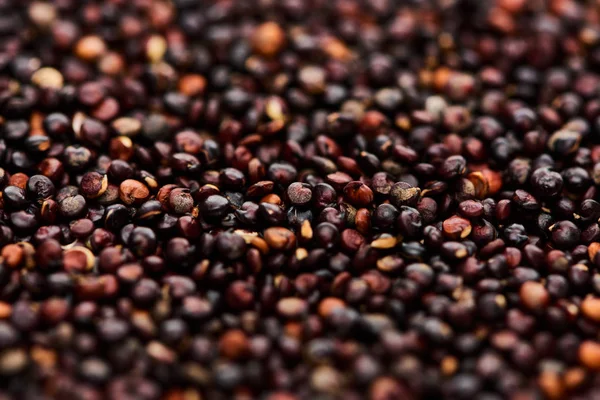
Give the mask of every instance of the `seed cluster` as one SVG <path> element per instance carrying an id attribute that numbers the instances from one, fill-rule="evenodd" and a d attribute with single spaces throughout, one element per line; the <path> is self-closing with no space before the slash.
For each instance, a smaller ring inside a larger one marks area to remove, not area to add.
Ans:
<path id="1" fill-rule="evenodd" d="M 600 399 L 600 18 L 598 2 L 567 0 L 366 0 L 190 0 L 0 1 L 0 397 L 31 399 L 287 399 L 460 399 L 471 400 Z"/>

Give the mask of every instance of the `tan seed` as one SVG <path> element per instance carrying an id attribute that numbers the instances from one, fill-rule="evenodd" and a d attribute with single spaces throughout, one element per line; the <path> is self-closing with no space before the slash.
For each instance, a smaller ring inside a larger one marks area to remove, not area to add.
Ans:
<path id="1" fill-rule="evenodd" d="M 102 38 L 92 35 L 82 37 L 76 44 L 75 47 L 75 54 L 80 58 L 86 61 L 93 61 L 97 59 L 105 53 L 107 49 L 105 43 Z"/>
<path id="2" fill-rule="evenodd" d="M 330 366 L 326 365 L 322 365 L 316 367 L 312 372 L 310 382 L 313 389 L 318 392 L 327 393 L 334 395 L 339 393 L 343 386 L 344 382 L 344 378 L 337 370 Z"/>
<path id="3" fill-rule="evenodd" d="M 309 221 L 307 220 L 306 220 L 302 222 L 301 229 L 301 237 L 306 240 L 310 240 L 313 236 L 313 232 L 312 227 Z"/>
<path id="4" fill-rule="evenodd" d="M 300 261 L 308 257 L 308 251 L 304 248 L 297 248 L 295 254 L 296 258 Z"/>
<path id="5" fill-rule="evenodd" d="M 146 55 L 150 62 L 155 63 L 161 61 L 167 49 L 167 42 L 163 36 L 157 35 L 152 35 L 148 40 L 146 46 Z"/>
<path id="6" fill-rule="evenodd" d="M 146 348 L 146 352 L 153 358 L 162 362 L 166 364 L 171 364 L 176 361 L 177 356 L 175 352 L 160 342 L 156 341 L 151 341 Z"/>
<path id="7" fill-rule="evenodd" d="M 142 125 L 141 121 L 135 118 L 129 117 L 121 117 L 112 122 L 112 127 L 118 134 L 127 136 L 128 137 L 135 136 L 141 131 Z"/>
<path id="8" fill-rule="evenodd" d="M 296 319 L 301 317 L 305 315 L 308 310 L 308 306 L 307 302 L 300 298 L 294 297 L 287 297 L 289 298 L 284 298 L 278 301 L 277 306 L 277 310 L 280 315 L 286 318 L 291 318 Z"/>
<path id="9" fill-rule="evenodd" d="M 37 70 L 31 77 L 31 81 L 37 86 L 41 88 L 54 89 L 60 89 L 63 87 L 64 81 L 62 74 L 54 68 L 50 67 L 45 67 Z"/>
<path id="10" fill-rule="evenodd" d="M 47 28 L 51 26 L 57 15 L 55 6 L 51 2 L 41 1 L 35 1 L 29 5 L 28 11 L 28 15 L 31 21 L 37 26 L 41 28 Z"/>
<path id="11" fill-rule="evenodd" d="M 0 373 L 7 375 L 11 375 L 21 371 L 27 366 L 28 362 L 28 358 L 27 354 L 24 349 L 16 348 L 6 350 L 0 354 Z"/>
<path id="12" fill-rule="evenodd" d="M 388 236 L 384 237 L 381 237 L 375 240 L 371 243 L 371 247 L 377 249 L 390 249 L 394 247 L 395 247 L 398 242 L 397 238 L 393 236 Z"/>

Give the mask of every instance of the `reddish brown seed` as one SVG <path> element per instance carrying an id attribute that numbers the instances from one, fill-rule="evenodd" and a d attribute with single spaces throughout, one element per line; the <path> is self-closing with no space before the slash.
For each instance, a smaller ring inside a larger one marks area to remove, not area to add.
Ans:
<path id="1" fill-rule="evenodd" d="M 370 231 L 371 225 L 371 214 L 369 210 L 365 208 L 362 208 L 358 210 L 357 209 L 354 221 L 357 231 L 364 235 L 368 235 Z"/>
<path id="2" fill-rule="evenodd" d="M 9 185 L 16 186 L 22 189 L 25 189 L 29 178 L 26 174 L 19 172 L 10 176 L 9 183 Z"/>
<path id="3" fill-rule="evenodd" d="M 238 360 L 247 356 L 249 352 L 249 343 L 247 335 L 241 330 L 237 329 L 226 331 L 221 337 L 219 343 L 219 352 L 225 357 L 231 360 Z"/>
<path id="4" fill-rule="evenodd" d="M 181 77 L 178 84 L 178 88 L 179 92 L 191 97 L 202 95 L 204 92 L 207 84 L 206 80 L 202 75 L 196 74 L 188 74 Z"/>
<path id="5" fill-rule="evenodd" d="M 256 28 L 253 33 L 250 40 L 254 51 L 266 57 L 271 57 L 277 54 L 282 49 L 286 42 L 285 33 L 281 27 L 276 22 L 265 22 Z"/>
<path id="6" fill-rule="evenodd" d="M 274 194 L 266 194 L 262 199 L 261 197 L 260 202 L 268 203 L 276 205 L 280 205 L 282 204 L 282 200 L 281 199 L 278 195 Z"/>
<path id="7" fill-rule="evenodd" d="M 75 54 L 80 58 L 86 61 L 93 61 L 97 59 L 105 53 L 106 49 L 106 45 L 102 38 L 94 35 L 85 36 L 78 40 L 78 41 L 75 45 Z"/>
<path id="8" fill-rule="evenodd" d="M 65 270 L 69 272 L 85 272 L 90 270 L 94 267 L 96 258 L 94 254 L 90 250 L 85 247 L 81 246 L 77 246 L 67 249 L 63 253 L 63 265 Z"/>
<path id="9" fill-rule="evenodd" d="M 592 370 L 596 371 L 600 371 L 600 342 L 593 340 L 587 340 L 582 342 L 580 346 L 578 351 L 579 359 L 584 366 Z"/>
<path id="10" fill-rule="evenodd" d="M 119 197 L 125 204 L 130 205 L 138 205 L 144 202 L 149 196 L 150 192 L 146 185 L 138 181 L 131 179 L 127 179 L 120 184 L 119 189 Z"/>
<path id="11" fill-rule="evenodd" d="M 521 301 L 526 308 L 533 311 L 540 311 L 544 309 L 549 303 L 550 297 L 546 289 L 543 284 L 538 282 L 532 281 L 526 281 L 521 287 L 519 293 Z"/>
<path id="12" fill-rule="evenodd" d="M 586 370 L 581 367 L 572 367 L 567 370 L 564 375 L 563 380 L 568 391 L 569 390 L 575 390 L 579 387 L 585 382 L 586 378 Z"/>
<path id="13" fill-rule="evenodd" d="M 332 297 L 327 297 L 320 301 L 318 308 L 318 312 L 321 317 L 326 318 L 330 316 L 335 310 L 342 309 L 346 307 L 346 305 L 344 301 L 338 298 Z"/>
<path id="14" fill-rule="evenodd" d="M 321 42 L 321 47 L 326 54 L 330 57 L 337 60 L 344 61 L 349 61 L 354 58 L 354 53 L 340 40 L 334 37 L 328 37 Z"/>
<path id="15" fill-rule="evenodd" d="M 483 199 L 490 194 L 490 183 L 487 177 L 480 171 L 476 171 L 471 173 L 467 175 L 467 182 L 471 185 L 473 192 L 474 197 L 478 199 Z"/>
<path id="16" fill-rule="evenodd" d="M 130 160 L 134 153 L 133 141 L 129 137 L 125 136 L 117 136 L 119 137 L 112 138 L 109 145 L 109 153 L 112 158 L 121 160 L 126 161 Z"/>
<path id="17" fill-rule="evenodd" d="M 548 398 L 552 400 L 558 400 L 564 397 L 565 388 L 562 380 L 560 376 L 557 372 L 553 371 L 542 371 L 539 376 L 537 380 L 538 384 L 546 396 Z"/>
<path id="18" fill-rule="evenodd" d="M 527 0 L 501 0 L 498 2 L 499 6 L 512 13 L 517 13 L 521 11 L 527 4 Z"/>
<path id="19" fill-rule="evenodd" d="M 50 324 L 56 324 L 62 321 L 64 321 L 68 314 L 70 309 L 69 303 L 65 299 L 61 298 L 50 298 L 42 303 L 41 314 L 45 321 Z"/>
<path id="20" fill-rule="evenodd" d="M 600 242 L 593 242 L 588 245 L 588 252 L 589 260 L 593 262 L 594 262 L 596 255 L 600 249 Z"/>
<path id="21" fill-rule="evenodd" d="M 373 192 L 368 186 L 361 182 L 357 181 L 347 183 L 343 189 L 344 197 L 349 203 L 358 207 L 365 207 L 371 204 L 374 198 Z"/>
<path id="22" fill-rule="evenodd" d="M 446 237 L 453 240 L 457 240 L 464 239 L 470 235 L 472 228 L 471 224 L 469 220 L 455 215 L 443 221 L 443 232 Z"/>
<path id="23" fill-rule="evenodd" d="M 361 233 L 356 230 L 352 229 L 345 229 L 341 234 L 341 245 L 344 250 L 354 253 L 365 243 L 365 238 Z"/>
<path id="24" fill-rule="evenodd" d="M 125 66 L 125 61 L 123 57 L 119 54 L 115 52 L 107 52 L 102 56 L 101 56 L 98 62 L 98 69 L 103 73 L 107 75 L 119 75 Z"/>
<path id="25" fill-rule="evenodd" d="M 3 247 L 0 256 L 4 262 L 5 265 L 10 268 L 16 268 L 20 265 L 24 258 L 24 253 L 22 247 L 16 244 L 8 244 Z"/>
<path id="26" fill-rule="evenodd" d="M 38 166 L 38 171 L 43 175 L 47 177 L 53 181 L 53 182 L 57 182 L 62 177 L 64 172 L 64 168 L 62 162 L 55 158 L 48 157 L 43 160 Z"/>
<path id="27" fill-rule="evenodd" d="M 2 248 L 0 255 L 5 265 L 11 268 L 16 268 L 23 262 L 24 258 L 24 251 L 22 247 L 16 244 L 8 244 Z"/>
<path id="28" fill-rule="evenodd" d="M 295 234 L 291 231 L 285 228 L 279 227 L 272 227 L 264 230 L 264 238 L 270 248 L 281 251 L 287 251 L 295 248 L 296 244 L 296 238 Z"/>
<path id="29" fill-rule="evenodd" d="M 369 400 L 379 400 L 398 399 L 413 400 L 414 398 L 406 387 L 405 387 L 398 381 L 390 377 L 382 376 L 373 381 L 369 390 Z"/>
<path id="30" fill-rule="evenodd" d="M 582 301 L 581 306 L 581 311 L 585 317 L 590 319 L 595 322 L 600 322 L 600 298 L 589 295 Z"/>
<path id="31" fill-rule="evenodd" d="M 9 319 L 12 313 L 12 305 L 8 303 L 4 302 L 0 302 L 0 320 L 4 320 Z"/>

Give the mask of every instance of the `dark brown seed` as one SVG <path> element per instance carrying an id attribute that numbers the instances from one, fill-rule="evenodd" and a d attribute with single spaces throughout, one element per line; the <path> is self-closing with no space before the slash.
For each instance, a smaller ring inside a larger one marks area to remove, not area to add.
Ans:
<path id="1" fill-rule="evenodd" d="M 106 175 L 103 175 L 96 172 L 89 172 L 83 176 L 80 184 L 81 192 L 86 198 L 96 198 L 100 196 L 107 190 L 108 184 L 108 180 Z"/>
<path id="2" fill-rule="evenodd" d="M 413 207 L 417 204 L 421 191 L 419 188 L 412 187 L 409 183 L 403 182 L 396 182 L 392 187 L 390 191 L 390 201 L 394 206 L 399 207 L 405 205 Z"/>
<path id="3" fill-rule="evenodd" d="M 565 156 L 569 154 L 574 153 L 579 147 L 581 139 L 581 134 L 578 132 L 566 130 L 560 130 L 551 135 L 548 141 L 548 148 L 555 153 L 560 156 Z"/>
<path id="4" fill-rule="evenodd" d="M 194 202 L 189 190 L 190 189 L 176 188 L 170 191 L 169 198 L 169 203 L 170 209 L 177 214 L 185 214 L 191 212 L 194 205 Z"/>
<path id="5" fill-rule="evenodd" d="M 484 209 L 483 204 L 479 202 L 474 200 L 467 200 L 459 203 L 459 212 L 466 218 L 473 219 L 471 218 L 481 217 L 484 213 Z"/>

